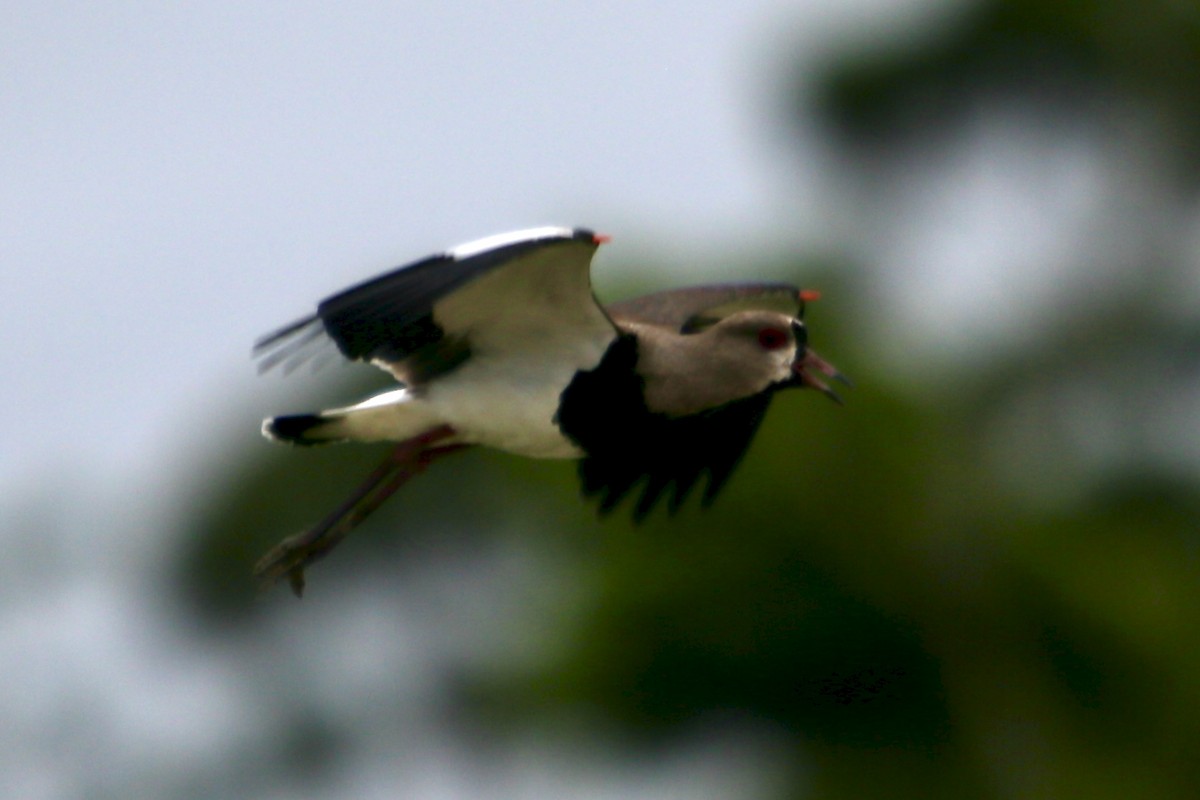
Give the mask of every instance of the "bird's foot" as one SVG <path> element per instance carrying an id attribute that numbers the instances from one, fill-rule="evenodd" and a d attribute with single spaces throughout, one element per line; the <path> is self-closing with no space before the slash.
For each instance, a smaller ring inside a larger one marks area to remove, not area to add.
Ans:
<path id="1" fill-rule="evenodd" d="M 449 426 L 442 426 L 398 444 L 388 456 L 347 499 L 315 526 L 283 540 L 264 555 L 254 566 L 254 575 L 265 588 L 286 577 L 294 594 L 300 598 L 305 586 L 305 568 L 326 555 L 360 523 L 398 489 L 440 456 L 463 449 L 466 445 L 457 444 L 432 446 L 455 433 Z"/>

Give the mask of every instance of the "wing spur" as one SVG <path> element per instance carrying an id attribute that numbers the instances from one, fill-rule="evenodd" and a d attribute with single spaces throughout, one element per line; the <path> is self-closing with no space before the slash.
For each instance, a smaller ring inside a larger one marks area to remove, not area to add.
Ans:
<path id="1" fill-rule="evenodd" d="M 583 297 L 576 302 L 593 304 L 587 279 L 587 268 L 591 253 L 600 241 L 592 231 L 584 229 L 540 228 L 480 240 L 393 270 L 321 300 L 316 312 L 259 339 L 253 348 L 262 372 L 281 364 L 290 370 L 312 357 L 327 336 L 347 359 L 395 364 L 438 344 L 446 335 L 460 332 L 445 330 L 437 316 L 438 308 L 452 301 L 455 292 L 502 267 L 530 262 L 532 256 L 558 248 L 563 250 L 563 261 L 582 270 Z M 572 281 L 572 288 L 580 282 L 578 274 L 558 278 L 551 273 L 542 283 L 552 290 L 559 281 Z M 456 320 L 469 327 L 472 309 L 455 309 Z M 570 248 L 578 248 L 578 258 L 573 258 Z M 528 301 L 530 297 L 517 297 L 515 302 Z M 503 281 L 495 287 L 504 290 Z M 594 314 L 603 316 L 597 307 Z"/>

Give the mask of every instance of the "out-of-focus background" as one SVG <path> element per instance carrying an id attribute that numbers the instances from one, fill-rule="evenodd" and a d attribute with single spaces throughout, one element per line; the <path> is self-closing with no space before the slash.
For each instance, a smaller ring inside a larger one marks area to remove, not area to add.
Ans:
<path id="1" fill-rule="evenodd" d="M 841 2 L 642 3 L 8 3 L 0 13 L 0 367 L 4 376 L 0 489 L 0 795 L 16 798 L 859 798 L 1194 797 L 1200 763 L 1200 9 L 1170 0 L 860 0 Z M 256 377 L 249 343 L 346 284 L 469 238 L 536 224 L 587 225 L 614 235 L 595 263 L 602 298 L 710 279 L 786 279 L 824 291 L 808 315 L 815 348 L 857 380 L 845 409 L 799 391 L 780 396 L 742 468 L 711 512 L 600 521 L 577 496 L 573 465 L 477 452 L 437 465 L 312 571 L 307 597 L 255 592 L 248 570 L 262 550 L 324 514 L 381 454 L 371 447 L 303 451 L 267 446 L 256 433 L 261 416 L 351 400 L 385 383 L 364 366 Z"/>

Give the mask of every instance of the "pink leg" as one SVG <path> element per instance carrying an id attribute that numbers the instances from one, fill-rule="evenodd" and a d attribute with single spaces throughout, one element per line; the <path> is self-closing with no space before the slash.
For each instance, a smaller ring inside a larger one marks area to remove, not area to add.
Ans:
<path id="1" fill-rule="evenodd" d="M 305 585 L 304 568 L 323 557 L 339 543 L 360 523 L 403 485 L 440 457 L 464 449 L 467 445 L 456 444 L 436 446 L 437 442 L 455 434 L 450 426 L 440 426 L 416 437 L 399 443 L 387 457 L 348 498 L 315 526 L 280 542 L 258 561 L 253 573 L 265 585 L 271 585 L 286 576 L 294 594 L 301 596 Z"/>

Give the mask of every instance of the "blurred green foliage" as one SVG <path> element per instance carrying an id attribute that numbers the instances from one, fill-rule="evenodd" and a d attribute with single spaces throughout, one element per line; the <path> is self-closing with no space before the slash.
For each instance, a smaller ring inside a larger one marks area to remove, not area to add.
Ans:
<path id="1" fill-rule="evenodd" d="M 1038 345 L 921 390 L 899 385 L 854 340 L 855 307 L 844 276 L 809 281 L 814 266 L 797 261 L 789 272 L 827 290 L 810 317 L 815 347 L 857 380 L 844 409 L 810 392 L 780 395 L 744 464 L 714 508 L 704 514 L 690 506 L 672 520 L 659 513 L 638 529 L 618 517 L 601 524 L 573 497 L 572 466 L 474 454 L 438 466 L 397 498 L 337 554 L 348 563 L 384 546 L 393 558 L 420 558 L 422 537 L 467 530 L 486 538 L 503 520 L 522 519 L 527 546 L 555 550 L 559 584 L 573 589 L 554 647 L 504 665 L 478 666 L 462 683 L 462 708 L 475 725 L 498 732 L 564 709 L 587 709 L 650 750 L 706 720 L 750 719 L 775 731 L 813 772 L 791 788 L 796 797 L 1192 797 L 1200 781 L 1200 492 L 1195 473 L 1147 456 L 1081 465 L 1042 404 L 1067 402 L 1072 383 L 1099 374 L 1102 394 L 1141 396 L 1129 373 L 1160 358 L 1174 370 L 1163 390 L 1195 387 L 1197 326 L 1160 320 L 1147 294 L 1130 299 L 1115 333 L 1112 309 L 1082 305 L 1045 325 Z M 1114 86 L 1168 109 L 1157 130 L 1183 163 L 1197 141 L 1200 40 L 1192 3 L 1046 2 L 973 3 L 955 24 L 904 53 L 846 61 L 824 82 L 823 107 L 849 140 L 862 136 L 887 144 L 948 123 L 940 113 L 999 80 L 1016 93 L 1051 85 L 1070 93 Z M 365 447 L 301 452 L 271 451 L 230 471 L 210 514 L 197 516 L 191 551 L 179 564 L 196 606 L 208 620 L 255 624 L 247 570 L 263 549 L 331 507 L 378 455 Z M 995 452 L 1025 446 L 1008 424 L 1014 417 L 1033 429 L 1040 493 L 1030 497 Z M 313 570 L 314 586 L 336 574 L 323 564 Z"/>
<path id="2" fill-rule="evenodd" d="M 983 0 L 955 5 L 924 35 L 836 56 L 816 82 L 816 106 L 841 140 L 884 149 L 899 143 L 935 143 L 956 131 L 979 96 L 992 100 L 1014 97 L 1078 110 L 1120 98 L 1137 102 L 1179 170 L 1178 177 L 1193 187 L 1200 174 L 1196 155 L 1200 139 L 1200 6 L 1186 0 Z"/>

